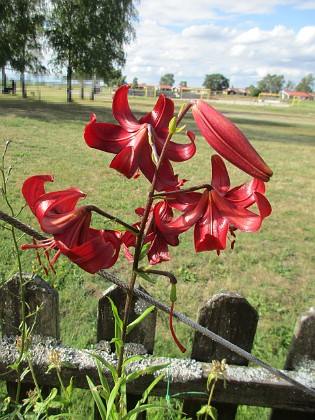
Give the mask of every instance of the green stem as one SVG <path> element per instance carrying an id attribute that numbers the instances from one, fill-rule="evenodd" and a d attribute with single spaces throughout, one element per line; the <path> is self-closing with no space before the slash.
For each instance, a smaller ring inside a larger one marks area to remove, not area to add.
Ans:
<path id="1" fill-rule="evenodd" d="M 118 357 L 118 366 L 117 364 L 118 377 L 121 377 L 122 373 L 122 368 L 124 353 L 124 345 L 126 338 L 126 334 L 128 323 L 129 315 L 131 307 L 133 292 L 135 285 L 140 257 L 141 251 L 145 237 L 144 236 L 147 224 L 154 198 L 154 194 L 159 172 L 161 166 L 169 143 L 173 135 L 169 132 L 164 144 L 156 166 L 151 186 L 149 190 L 144 212 L 137 237 L 134 256 L 133 268 L 126 299 L 124 312 L 123 325 L 121 333 L 121 339 L 123 344 L 121 345 Z M 186 105 L 181 111 L 177 119 L 176 127 L 193 104 L 192 103 Z M 116 400 L 117 405 L 120 398 L 119 394 Z"/>
<path id="2" fill-rule="evenodd" d="M 208 416 L 208 411 L 211 405 L 211 401 L 212 401 L 213 394 L 215 387 L 217 379 L 218 378 L 215 378 L 211 387 L 211 388 L 207 404 L 206 417 L 207 420 Z"/>
<path id="3" fill-rule="evenodd" d="M 29 356 L 28 354 L 27 359 L 28 364 L 32 377 L 32 378 L 36 388 L 40 401 L 43 402 L 43 399 L 39 385 L 37 381 L 35 373 L 33 369 L 33 367 Z"/>
<path id="4" fill-rule="evenodd" d="M 14 246 L 15 251 L 17 256 L 19 277 L 20 281 L 21 308 L 21 346 L 18 360 L 17 361 L 17 369 L 18 377 L 20 377 L 19 366 L 23 358 L 25 350 L 26 330 L 26 313 L 25 290 L 23 281 L 22 266 L 20 256 L 20 254 L 14 227 L 9 230 L 11 230 Z M 7 191 L 7 187 L 8 177 L 6 177 L 4 172 L 5 164 L 5 156 L 10 142 L 6 142 L 6 144 L 2 158 L 1 166 L 2 184 L 2 195 L 11 213 L 12 217 L 16 216 L 13 209 L 8 199 Z M 16 400 L 18 403 L 20 396 L 21 383 L 19 379 L 18 383 L 16 395 Z M 10 171 L 9 169 L 8 176 L 9 176 Z"/>

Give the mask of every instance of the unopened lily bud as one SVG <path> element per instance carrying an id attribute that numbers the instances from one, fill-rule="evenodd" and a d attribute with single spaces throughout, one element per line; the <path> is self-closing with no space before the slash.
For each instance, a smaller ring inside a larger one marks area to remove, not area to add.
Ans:
<path id="1" fill-rule="evenodd" d="M 176 132 L 177 125 L 177 121 L 176 117 L 174 117 L 170 120 L 169 125 L 169 131 L 171 135 L 175 134 Z"/>
<path id="2" fill-rule="evenodd" d="M 197 100 L 192 108 L 193 115 L 197 125 L 201 133 L 214 150 L 231 163 L 248 174 L 265 182 L 269 180 L 272 175 L 272 171 L 266 164 L 242 132 L 228 119 L 219 112 L 202 100 Z"/>
<path id="3" fill-rule="evenodd" d="M 170 299 L 171 302 L 176 302 L 177 298 L 176 291 L 176 284 L 171 284 Z"/>

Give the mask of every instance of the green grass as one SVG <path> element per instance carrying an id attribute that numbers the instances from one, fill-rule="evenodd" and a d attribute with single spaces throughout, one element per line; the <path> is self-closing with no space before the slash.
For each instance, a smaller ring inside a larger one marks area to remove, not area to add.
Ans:
<path id="1" fill-rule="evenodd" d="M 314 305 L 315 293 L 313 283 L 315 271 L 313 246 L 315 237 L 314 212 L 315 169 L 313 164 L 315 140 L 315 105 L 288 107 L 244 105 L 214 101 L 214 106 L 233 120 L 246 134 L 275 173 L 267 187 L 267 196 L 273 207 L 273 213 L 264 223 L 261 230 L 254 234 L 238 233 L 235 251 L 225 250 L 219 257 L 214 253 L 194 253 L 191 231 L 182 236 L 180 247 L 171 249 L 172 260 L 164 267 L 174 272 L 178 279 L 178 300 L 176 309 L 195 320 L 199 305 L 221 289 L 242 293 L 259 312 L 260 317 L 253 353 L 280 369 L 283 365 L 297 316 Z M 61 103 L 64 92 L 49 95 L 49 88 L 42 88 L 42 99 L 49 98 L 50 102 L 2 96 L 0 100 L 0 149 L 8 140 L 12 141 L 5 163 L 12 166 L 9 184 L 10 200 L 17 212 L 23 203 L 20 191 L 23 181 L 30 175 L 45 173 L 55 174 L 55 184 L 50 189 L 61 189 L 76 185 L 88 194 L 85 203 L 93 203 L 131 223 L 137 221 L 133 209 L 144 204 L 147 186 L 143 176 L 135 180 L 128 180 L 108 167 L 113 157 L 87 147 L 83 138 L 83 131 L 91 113 L 96 113 L 99 121 L 111 121 L 111 96 L 97 97 L 96 102 L 76 100 L 73 104 Z M 95 341 L 97 300 L 107 286 L 100 278 L 85 273 L 64 259 L 60 259 L 57 265 L 57 276 L 49 275 L 47 280 L 59 290 L 61 302 L 61 336 L 65 344 L 80 347 L 88 346 Z M 192 185 L 207 181 L 211 178 L 210 159 L 212 151 L 207 143 L 198 135 L 196 156 L 185 164 L 176 164 L 176 171 Z M 0 226 L 0 281 L 4 281 L 17 271 L 9 232 Z M 159 314 L 156 338 L 156 354 L 182 358 L 171 338 L 165 314 Z M 168 303 L 169 287 L 165 279 L 156 277 L 156 284 L 142 284 L 153 296 Z M 156 98 L 130 98 L 131 107 L 138 117 L 151 110 Z M 129 278 L 130 266 L 122 256 L 111 272 L 125 280 Z M 177 333 L 189 350 L 193 332 L 183 325 L 175 323 Z M 262 410 L 240 408 L 240 419 L 263 419 Z M 22 255 L 24 272 L 30 270 L 35 259 L 33 251 L 25 251 Z M 230 166 L 231 183 L 235 185 L 249 178 Z M 19 216 L 21 220 L 38 228 L 36 220 L 26 207 Z M 186 128 L 194 129 L 193 119 L 189 117 Z M 7 210 L 1 200 L 0 209 Z M 20 242 L 27 242 L 29 238 L 23 237 Z M 182 102 L 176 100 L 177 110 Z M 96 223 L 105 223 L 98 218 Z"/>

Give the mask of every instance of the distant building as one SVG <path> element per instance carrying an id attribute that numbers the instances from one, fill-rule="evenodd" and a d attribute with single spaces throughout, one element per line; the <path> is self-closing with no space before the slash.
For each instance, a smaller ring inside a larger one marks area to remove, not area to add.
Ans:
<path id="1" fill-rule="evenodd" d="M 285 90 L 283 91 L 282 92 L 282 99 L 287 100 L 299 99 L 300 100 L 314 100 L 315 98 L 315 94 L 313 93 L 301 92 L 295 91 L 291 91 Z"/>
<path id="2" fill-rule="evenodd" d="M 245 88 L 237 88 L 233 86 L 223 90 L 222 94 L 233 95 L 239 95 L 244 96 L 249 95 L 249 90 Z"/>

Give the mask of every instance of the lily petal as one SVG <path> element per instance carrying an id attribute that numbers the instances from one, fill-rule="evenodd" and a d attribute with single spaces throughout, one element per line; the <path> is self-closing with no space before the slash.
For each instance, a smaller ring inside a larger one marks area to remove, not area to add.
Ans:
<path id="1" fill-rule="evenodd" d="M 101 269 L 107 269 L 114 265 L 118 257 L 120 246 L 120 241 L 114 231 L 106 231 L 90 229 L 89 239 L 81 245 L 70 249 L 62 242 L 57 240 L 56 243 L 61 253 L 68 257 L 70 260 L 89 273 L 94 274 Z"/>
<path id="2" fill-rule="evenodd" d="M 129 144 L 133 135 L 119 126 L 114 124 L 107 123 L 97 122 L 95 114 L 92 114 L 90 121 L 86 126 L 84 132 L 84 138 L 88 146 L 96 149 L 111 153 L 118 153 L 125 147 Z"/>
<path id="3" fill-rule="evenodd" d="M 211 156 L 212 170 L 212 177 L 211 184 L 213 187 L 215 189 L 220 193 L 224 195 L 227 193 L 230 187 L 230 179 L 225 165 L 223 160 L 220 156 L 216 155 Z"/>
<path id="4" fill-rule="evenodd" d="M 23 184 L 22 189 L 22 193 L 28 205 L 33 213 L 35 214 L 35 209 L 34 205 L 38 198 L 44 194 L 45 194 L 44 184 L 47 182 L 53 182 L 55 178 L 51 175 L 36 175 L 28 178 Z"/>
<path id="5" fill-rule="evenodd" d="M 139 122 L 130 109 L 128 101 L 128 91 L 131 85 L 121 85 L 117 90 L 114 95 L 112 109 L 113 115 L 116 120 L 121 126 L 125 130 L 128 132 L 133 132 L 139 128 Z"/>

